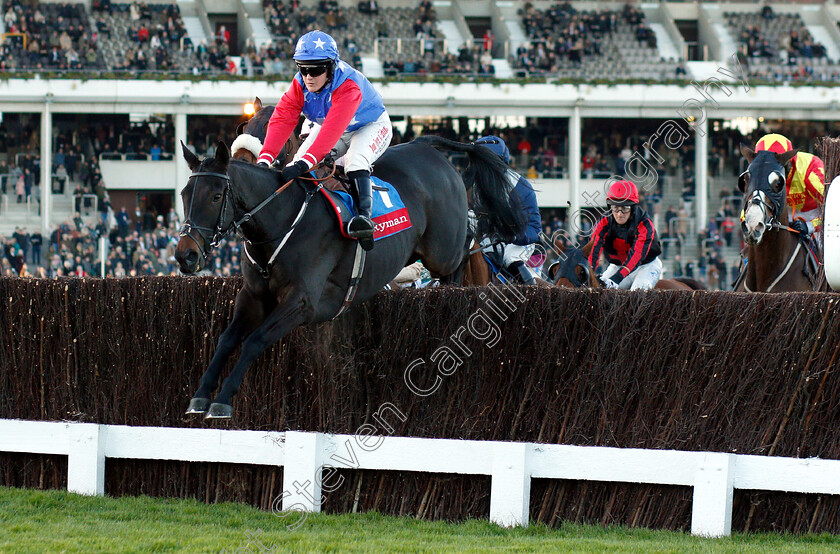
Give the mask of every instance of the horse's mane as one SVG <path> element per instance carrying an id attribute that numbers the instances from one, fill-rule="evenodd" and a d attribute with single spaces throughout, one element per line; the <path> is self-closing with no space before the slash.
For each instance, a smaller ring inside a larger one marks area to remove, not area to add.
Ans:
<path id="1" fill-rule="evenodd" d="M 527 223 L 522 209 L 510 195 L 511 184 L 508 179 L 510 169 L 505 162 L 488 148 L 472 143 L 462 143 L 433 135 L 426 135 L 415 138 L 411 143 L 420 143 L 447 150 L 468 153 L 469 164 L 462 174 L 462 178 L 467 190 L 473 189 L 473 209 L 478 216 L 477 236 L 497 236 L 505 242 L 513 242 L 514 238 L 525 229 Z"/>

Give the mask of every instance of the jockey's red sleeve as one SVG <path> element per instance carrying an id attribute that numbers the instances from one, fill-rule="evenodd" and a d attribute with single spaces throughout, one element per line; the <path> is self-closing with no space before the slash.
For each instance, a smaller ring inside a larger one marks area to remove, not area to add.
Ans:
<path id="1" fill-rule="evenodd" d="M 623 278 L 626 277 L 639 266 L 640 262 L 645 259 L 649 252 L 654 240 L 655 234 L 652 223 L 649 218 L 645 217 L 640 223 L 638 227 L 636 239 L 628 252 L 628 256 L 623 266 L 619 271 Z"/>
<path id="2" fill-rule="evenodd" d="M 347 79 L 332 93 L 332 104 L 318 134 L 303 159 L 315 165 L 322 160 L 327 153 L 334 148 L 341 136 L 350 124 L 362 100 L 362 94 L 360 89 L 354 81 Z"/>
<path id="3" fill-rule="evenodd" d="M 593 247 L 590 253 L 589 262 L 593 270 L 596 269 L 603 249 L 605 245 L 606 235 L 608 231 L 608 222 L 607 217 L 603 217 L 596 225 L 592 232 L 593 242 Z"/>
<path id="4" fill-rule="evenodd" d="M 268 124 L 265 141 L 261 150 L 258 161 L 263 160 L 271 164 L 284 146 L 296 126 L 304 104 L 304 98 L 301 85 L 294 79 L 289 88 L 277 104 Z"/>

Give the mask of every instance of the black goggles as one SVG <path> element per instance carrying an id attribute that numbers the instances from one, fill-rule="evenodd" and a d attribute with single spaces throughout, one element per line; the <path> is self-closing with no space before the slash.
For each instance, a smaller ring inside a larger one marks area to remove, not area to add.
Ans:
<path id="1" fill-rule="evenodd" d="M 327 72 L 328 67 L 325 65 L 298 65 L 298 69 L 302 76 L 311 76 L 316 77 L 322 75 Z"/>

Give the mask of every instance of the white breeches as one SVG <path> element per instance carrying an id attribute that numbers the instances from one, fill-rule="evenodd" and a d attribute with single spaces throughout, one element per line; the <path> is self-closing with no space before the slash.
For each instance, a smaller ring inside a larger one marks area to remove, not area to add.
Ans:
<path id="1" fill-rule="evenodd" d="M 494 246 L 490 244 L 490 240 L 485 238 L 480 242 L 483 247 L 483 251 L 491 254 L 501 248 L 504 268 L 508 267 L 515 262 L 520 261 L 527 264 L 535 249 L 535 244 L 523 246 L 512 244 L 506 244 Z M 528 267 L 532 274 L 534 273 L 533 268 Z"/>
<path id="2" fill-rule="evenodd" d="M 653 261 L 638 267 L 619 283 L 619 288 L 626 290 L 643 290 L 652 289 L 660 279 L 662 274 L 663 264 L 658 256 Z M 611 263 L 602 275 L 602 279 L 606 279 L 617 273 L 622 267 Z"/>
<path id="3" fill-rule="evenodd" d="M 331 152 L 338 165 L 343 166 L 346 173 L 358 170 L 364 170 L 371 171 L 373 163 L 382 155 L 390 144 L 393 134 L 391 122 L 386 111 L 378 119 L 354 131 L 347 131 L 341 135 L 339 140 Z M 308 151 L 320 131 L 321 126 L 314 123 L 307 137 L 294 157 L 294 161 L 300 160 Z M 308 129 L 309 125 L 305 125 L 304 130 Z"/>

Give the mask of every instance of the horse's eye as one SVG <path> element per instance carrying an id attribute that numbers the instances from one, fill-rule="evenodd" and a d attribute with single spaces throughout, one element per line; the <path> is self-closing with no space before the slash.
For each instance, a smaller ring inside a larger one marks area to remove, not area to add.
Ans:
<path id="1" fill-rule="evenodd" d="M 774 185 L 779 181 L 780 177 L 778 173 L 773 172 L 768 175 L 768 182 L 770 185 Z"/>
<path id="2" fill-rule="evenodd" d="M 218 202 L 222 197 L 222 195 L 223 194 L 219 193 L 215 195 L 213 199 L 214 202 Z"/>

